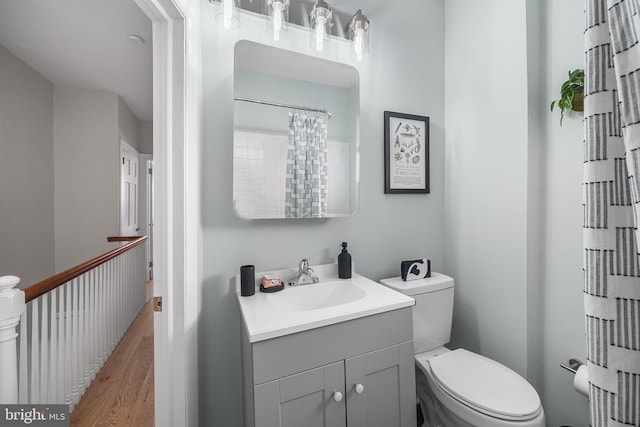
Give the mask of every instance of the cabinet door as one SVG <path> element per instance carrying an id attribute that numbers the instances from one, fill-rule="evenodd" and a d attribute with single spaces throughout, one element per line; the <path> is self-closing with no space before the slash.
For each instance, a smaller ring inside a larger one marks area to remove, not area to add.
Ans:
<path id="1" fill-rule="evenodd" d="M 404 343 L 345 360 L 345 379 L 347 403 L 347 426 L 352 427 L 416 427 L 415 390 L 415 380 L 413 342 Z"/>
<path id="2" fill-rule="evenodd" d="M 256 386 L 254 387 L 255 421 L 256 427 L 346 427 L 344 376 L 344 362 L 338 362 L 333 364 L 314 369 Z"/>

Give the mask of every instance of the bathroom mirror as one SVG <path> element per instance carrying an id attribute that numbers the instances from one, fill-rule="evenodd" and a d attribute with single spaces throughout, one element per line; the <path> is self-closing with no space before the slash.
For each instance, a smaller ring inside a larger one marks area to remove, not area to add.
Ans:
<path id="1" fill-rule="evenodd" d="M 235 214 L 244 219 L 288 218 L 323 218 L 351 216 L 356 212 L 358 204 L 359 144 L 359 78 L 357 70 L 352 66 L 243 40 L 234 45 L 234 127 L 233 150 L 233 201 Z"/>

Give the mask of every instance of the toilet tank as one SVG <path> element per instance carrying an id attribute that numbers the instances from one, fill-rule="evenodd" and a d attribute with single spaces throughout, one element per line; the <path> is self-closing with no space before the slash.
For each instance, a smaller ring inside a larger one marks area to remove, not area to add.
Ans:
<path id="1" fill-rule="evenodd" d="M 413 330 L 415 350 L 416 354 L 432 350 L 444 345 L 449 342 L 452 324 L 454 293 L 454 280 L 450 277 L 439 273 L 433 272 L 431 277 L 423 279 L 410 281 L 404 281 L 399 277 L 380 280 L 382 284 L 415 299 L 416 303 L 413 309 Z"/>

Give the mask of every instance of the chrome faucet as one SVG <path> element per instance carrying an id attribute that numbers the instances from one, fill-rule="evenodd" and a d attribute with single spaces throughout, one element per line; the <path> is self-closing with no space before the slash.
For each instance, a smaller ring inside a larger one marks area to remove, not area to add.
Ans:
<path id="1" fill-rule="evenodd" d="M 307 258 L 301 260 L 299 264 L 299 268 L 297 276 L 291 281 L 288 283 L 292 286 L 311 284 L 320 282 L 318 276 L 314 276 L 314 272 L 312 268 L 310 268 L 308 262 L 309 262 Z"/>

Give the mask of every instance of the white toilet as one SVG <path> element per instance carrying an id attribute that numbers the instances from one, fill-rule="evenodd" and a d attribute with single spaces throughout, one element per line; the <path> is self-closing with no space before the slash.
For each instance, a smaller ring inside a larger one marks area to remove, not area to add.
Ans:
<path id="1" fill-rule="evenodd" d="M 416 392 L 425 420 L 423 427 L 545 427 L 545 417 L 539 396 L 533 387 L 522 377 L 502 364 L 464 349 L 450 350 L 442 346 L 449 342 L 452 323 L 454 292 L 453 278 L 434 272 L 430 278 L 405 282 L 400 277 L 383 279 L 381 283 L 415 299 L 416 303 L 413 309 L 413 328 L 415 348 L 416 378 Z"/>

